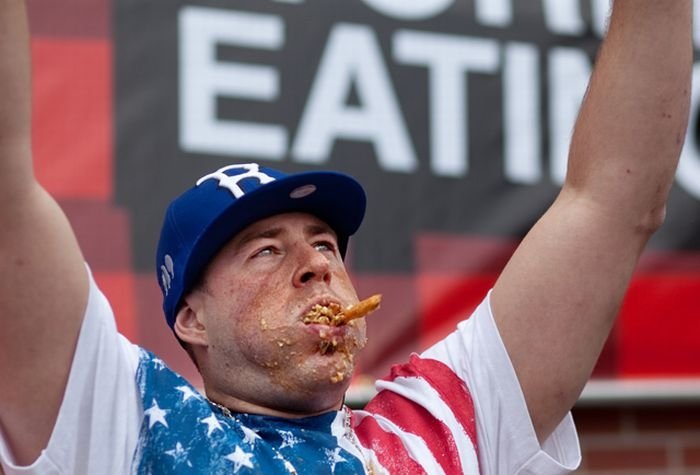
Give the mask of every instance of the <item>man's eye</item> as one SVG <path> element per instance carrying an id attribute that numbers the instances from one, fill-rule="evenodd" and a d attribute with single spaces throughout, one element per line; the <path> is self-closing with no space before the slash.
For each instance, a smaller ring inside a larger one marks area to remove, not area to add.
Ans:
<path id="1" fill-rule="evenodd" d="M 274 253 L 274 249 L 271 247 L 267 247 L 260 250 L 254 254 L 254 257 L 262 257 L 271 255 Z"/>
<path id="2" fill-rule="evenodd" d="M 318 252 L 332 251 L 335 249 L 333 245 L 331 243 L 327 242 L 323 241 L 325 242 L 319 242 L 315 244 L 314 243 L 314 247 Z"/>

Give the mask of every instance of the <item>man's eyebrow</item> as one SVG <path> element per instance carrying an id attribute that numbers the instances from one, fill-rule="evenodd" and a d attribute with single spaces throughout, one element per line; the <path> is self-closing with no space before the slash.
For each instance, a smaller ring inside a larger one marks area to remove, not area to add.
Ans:
<path id="1" fill-rule="evenodd" d="M 325 224 L 320 224 L 314 223 L 309 225 L 305 227 L 305 231 L 308 235 L 312 235 L 324 234 L 326 233 L 331 234 L 336 238 L 336 233 L 329 225 Z"/>
<path id="2" fill-rule="evenodd" d="M 241 247 L 257 239 L 274 238 L 278 237 L 285 232 L 285 228 L 281 226 L 270 227 L 259 230 L 250 230 L 240 235 L 237 239 L 237 247 Z M 321 234 L 330 234 L 336 238 L 337 238 L 335 231 L 328 225 L 324 223 L 314 223 L 305 226 L 304 231 L 309 236 L 313 236 Z"/>
<path id="3" fill-rule="evenodd" d="M 254 240 L 259 239 L 270 238 L 274 238 L 280 235 L 283 231 L 283 227 L 274 227 L 272 228 L 267 228 L 260 230 L 252 230 L 241 235 L 238 240 L 238 246 L 242 246 Z"/>

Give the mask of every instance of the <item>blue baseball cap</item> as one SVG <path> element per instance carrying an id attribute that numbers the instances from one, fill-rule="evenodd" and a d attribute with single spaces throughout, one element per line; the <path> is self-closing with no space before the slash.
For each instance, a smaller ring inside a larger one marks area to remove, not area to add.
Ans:
<path id="1" fill-rule="evenodd" d="M 204 176 L 191 188 L 172 201 L 166 212 L 157 251 L 156 273 L 163 296 L 163 308 L 168 325 L 172 328 L 182 299 L 192 288 L 209 262 L 228 241 L 252 223 L 274 215 L 290 212 L 305 212 L 316 216 L 328 224 L 337 234 L 340 253 L 344 258 L 350 236 L 358 230 L 365 213 L 366 197 L 363 188 L 354 178 L 337 172 L 319 171 L 288 174 L 252 163 L 229 165 Z"/>

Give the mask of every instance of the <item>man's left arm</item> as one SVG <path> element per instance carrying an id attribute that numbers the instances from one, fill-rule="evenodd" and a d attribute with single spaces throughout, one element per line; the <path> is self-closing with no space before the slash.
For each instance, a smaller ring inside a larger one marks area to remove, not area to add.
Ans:
<path id="1" fill-rule="evenodd" d="M 615 319 L 637 262 L 650 236 L 663 222 L 667 196 L 672 184 L 687 125 L 692 64 L 691 21 L 692 0 L 615 0 L 608 34 L 602 46 L 573 135 L 566 182 L 555 202 L 527 235 L 495 284 L 491 302 L 495 320 L 519 379 L 538 438 L 542 441 L 547 438 L 576 401 L 590 375 Z"/>

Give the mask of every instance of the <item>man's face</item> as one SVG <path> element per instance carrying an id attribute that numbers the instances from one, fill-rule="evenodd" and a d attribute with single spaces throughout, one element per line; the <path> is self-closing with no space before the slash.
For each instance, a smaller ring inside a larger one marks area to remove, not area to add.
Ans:
<path id="1" fill-rule="evenodd" d="M 204 275 L 203 285 L 189 297 L 198 311 L 199 319 L 205 324 L 208 343 L 206 351 L 208 374 L 204 374 L 206 387 L 259 405 L 295 412 L 315 412 L 333 408 L 340 404 L 352 373 L 355 355 L 366 343 L 365 323 L 364 318 L 339 327 L 303 323 L 303 316 L 316 304 L 338 303 L 342 308 L 359 300 L 338 251 L 336 236 L 329 226 L 314 216 L 302 213 L 288 213 L 274 216 L 254 223 L 235 236 L 210 263 Z"/>

